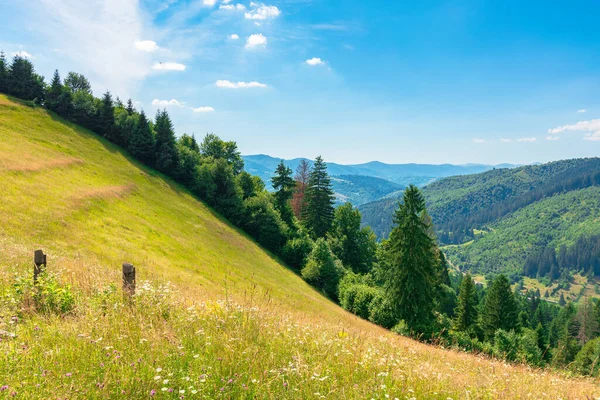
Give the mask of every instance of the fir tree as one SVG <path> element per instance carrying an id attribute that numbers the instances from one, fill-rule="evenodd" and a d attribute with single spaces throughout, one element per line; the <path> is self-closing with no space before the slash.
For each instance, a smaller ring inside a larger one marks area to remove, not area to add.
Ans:
<path id="1" fill-rule="evenodd" d="M 564 297 L 564 293 L 561 292 L 559 299 L 558 305 L 559 304 L 560 306 L 564 306 L 566 305 L 566 301 Z"/>
<path id="2" fill-rule="evenodd" d="M 42 103 L 44 99 L 44 85 L 43 78 L 36 74 L 32 63 L 28 60 L 19 56 L 15 56 L 10 67 L 9 72 L 7 89 L 7 93 L 11 94 L 19 98 L 26 100 L 35 100 L 40 103 Z"/>
<path id="3" fill-rule="evenodd" d="M 326 164 L 320 156 L 318 156 L 310 173 L 305 195 L 306 201 L 302 217 L 304 224 L 314 238 L 323 238 L 330 229 L 334 216 L 334 194 L 331 187 L 331 183 Z"/>
<path id="4" fill-rule="evenodd" d="M 281 160 L 276 169 L 275 174 L 271 180 L 272 186 L 275 191 L 274 195 L 275 207 L 280 214 L 282 220 L 288 224 L 293 223 L 293 213 L 290 204 L 290 200 L 293 195 L 293 190 L 295 183 L 292 177 L 292 170 L 284 164 L 283 160 Z"/>
<path id="5" fill-rule="evenodd" d="M 139 160 L 148 165 L 153 165 L 153 158 L 155 143 L 155 139 L 149 122 L 143 110 L 140 113 L 136 129 L 132 133 L 129 138 L 128 151 Z"/>
<path id="6" fill-rule="evenodd" d="M 155 147 L 155 165 L 158 170 L 168 175 L 174 175 L 177 164 L 177 154 L 175 137 L 172 122 L 166 110 L 161 111 L 159 109 L 156 116 L 155 125 L 156 138 Z"/>
<path id="7" fill-rule="evenodd" d="M 131 98 L 129 98 L 127 102 L 127 106 L 126 109 L 128 113 L 130 116 L 134 114 L 135 112 L 136 111 Z"/>
<path id="8" fill-rule="evenodd" d="M 5 55 L 3 51 L 0 51 L 0 92 L 7 93 L 8 91 L 8 81 L 9 77 L 8 64 L 6 60 Z"/>
<path id="9" fill-rule="evenodd" d="M 48 89 L 46 93 L 46 107 L 52 111 L 56 111 L 57 106 L 58 102 L 62 89 L 62 84 L 58 70 L 55 70 L 52 80 Z"/>
<path id="10" fill-rule="evenodd" d="M 435 244 L 429 234 L 430 226 L 425 223 L 423 217 L 425 210 L 425 201 L 417 186 L 411 185 L 404 191 L 403 201 L 395 213 L 394 220 L 395 226 L 386 245 L 386 252 L 387 266 L 385 286 L 386 295 L 398 318 L 403 320 L 413 332 L 426 332 L 431 330 L 432 326 L 435 294 L 434 289 L 437 283 L 436 267 L 437 257 Z"/>
<path id="11" fill-rule="evenodd" d="M 302 221 L 302 216 L 306 203 L 305 194 L 309 179 L 310 175 L 310 164 L 306 159 L 302 159 L 297 167 L 296 172 L 294 178 L 296 182 L 296 186 L 292 200 L 292 207 L 295 217 Z"/>
<path id="12" fill-rule="evenodd" d="M 517 305 L 508 280 L 505 275 L 499 275 L 493 282 L 488 292 L 484 305 L 482 317 L 482 327 L 486 335 L 489 339 L 493 338 L 496 330 L 501 329 L 508 331 L 517 328 L 518 316 L 517 311 Z"/>
<path id="13" fill-rule="evenodd" d="M 103 136 L 117 144 L 121 144 L 122 141 L 117 137 L 116 132 L 115 126 L 114 107 L 113 101 L 111 93 L 108 91 L 102 96 L 102 104 L 99 110 L 99 116 L 98 127 L 100 132 Z"/>
<path id="14" fill-rule="evenodd" d="M 455 323 L 455 329 L 459 331 L 472 332 L 477 323 L 478 314 L 477 307 L 478 303 L 475 285 L 470 274 L 467 273 L 463 278 L 459 289 L 458 302 L 455 312 L 456 316 Z"/>

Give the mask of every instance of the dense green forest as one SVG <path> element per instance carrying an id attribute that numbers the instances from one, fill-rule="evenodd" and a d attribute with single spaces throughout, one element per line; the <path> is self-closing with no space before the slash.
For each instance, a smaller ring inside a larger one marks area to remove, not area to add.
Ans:
<path id="1" fill-rule="evenodd" d="M 441 182 L 423 192 L 413 185 L 408 186 L 394 210 L 391 234 L 379 244 L 372 229 L 361 227 L 361 213 L 349 203 L 336 208 L 332 182 L 326 162 L 319 156 L 311 166 L 301 162 L 295 172 L 281 161 L 276 167 L 271 182 L 274 192 L 267 191 L 262 180 L 244 171 L 244 162 L 235 144 L 210 133 L 199 142 L 185 133 L 177 137 L 167 110 L 159 110 L 152 121 L 129 100 L 125 104 L 108 92 L 96 99 L 85 76 L 71 71 L 63 81 L 57 70 L 49 85 L 36 73 L 30 61 L 16 56 L 9 65 L 2 54 L 0 58 L 0 91 L 24 100 L 31 107 L 43 106 L 60 116 L 92 130 L 126 150 L 133 158 L 171 177 L 282 260 L 316 288 L 349 311 L 400 334 L 509 360 L 540 366 L 568 367 L 580 373 L 597 375 L 599 367 L 596 362 L 600 354 L 600 304 L 586 299 L 578 306 L 571 304 L 563 306 L 545 302 L 539 292 L 512 289 L 508 277 L 500 273 L 485 287 L 475 284 L 468 274 L 450 273 L 446 257 L 439 247 L 432 218 L 439 218 L 441 206 L 427 206 L 428 193 L 437 192 L 439 203 L 449 204 L 443 194 L 447 183 Z M 586 189 L 554 196 L 532 204 L 500 220 L 507 228 L 522 229 L 525 236 L 534 233 L 541 235 L 548 229 L 563 230 L 565 239 L 554 246 L 568 245 L 598 248 L 576 240 L 583 234 L 595 233 L 595 226 L 585 224 L 591 216 L 597 220 L 599 188 L 589 184 Z M 535 176 L 559 174 L 567 169 L 563 164 L 557 163 L 518 172 L 505 183 L 519 175 L 522 183 L 515 185 L 514 193 L 535 187 Z M 518 224 L 520 214 L 524 220 L 540 220 L 532 229 Z M 574 224 L 552 226 L 556 218 L 543 218 L 554 214 Z M 455 194 L 448 192 L 447 198 L 468 197 L 468 189 L 464 188 Z M 526 249 L 505 249 L 524 257 L 535 253 Z M 502 181 L 500 171 L 492 171 L 488 176 Z M 481 210 L 491 201 L 484 196 L 479 202 Z M 491 240 L 492 235 L 484 235 L 481 241 Z M 573 258 L 568 246 L 566 260 Z M 473 185 L 480 178 L 468 177 Z M 540 241 L 546 247 L 552 240 Z M 576 160 L 570 163 L 578 165 L 584 161 Z M 457 214 L 449 208 L 449 215 Z"/>

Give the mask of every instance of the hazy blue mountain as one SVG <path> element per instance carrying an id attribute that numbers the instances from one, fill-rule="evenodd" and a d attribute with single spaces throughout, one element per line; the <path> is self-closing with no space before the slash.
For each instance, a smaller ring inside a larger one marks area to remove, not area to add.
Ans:
<path id="1" fill-rule="evenodd" d="M 499 168 L 513 167 L 513 165 L 503 164 L 498 166 L 475 164 L 458 165 L 446 164 L 388 164 L 377 161 L 373 161 L 363 164 L 345 165 L 334 163 L 327 163 L 329 174 L 334 178 L 333 183 L 338 201 L 349 201 L 355 205 L 359 205 L 382 198 L 389 197 L 397 193 L 410 184 L 422 186 L 441 178 L 458 175 L 473 174 Z M 248 155 L 243 157 L 246 171 L 261 178 L 270 189 L 270 180 L 277 165 L 281 159 L 265 155 Z M 283 162 L 295 171 L 302 158 L 287 160 Z"/>

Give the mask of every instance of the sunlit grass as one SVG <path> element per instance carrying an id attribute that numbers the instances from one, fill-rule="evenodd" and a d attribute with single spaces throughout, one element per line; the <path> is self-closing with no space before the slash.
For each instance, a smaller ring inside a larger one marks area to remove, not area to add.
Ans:
<path id="1" fill-rule="evenodd" d="M 15 334 L 16 338 L 0 337 L 0 398 L 81 398 L 255 398 L 404 398 L 584 398 L 600 393 L 594 380 L 576 379 L 426 345 L 393 334 L 350 315 L 326 299 L 180 187 L 129 158 L 117 148 L 86 131 L 50 117 L 45 111 L 17 105 L 0 95 L 0 330 Z M 33 252 L 42 247 L 48 255 L 48 271 L 65 284 L 71 284 L 76 308 L 65 315 L 43 314 L 28 297 L 19 297 L 12 286 L 16 275 L 31 279 Z M 120 288 L 121 262 L 132 262 L 138 269 L 138 296 L 131 305 L 123 301 Z"/>

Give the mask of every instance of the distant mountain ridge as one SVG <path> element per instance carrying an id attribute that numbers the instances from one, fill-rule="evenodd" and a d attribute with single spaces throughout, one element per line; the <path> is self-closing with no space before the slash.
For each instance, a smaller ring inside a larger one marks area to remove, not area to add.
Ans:
<path id="1" fill-rule="evenodd" d="M 388 196 L 403 189 L 410 184 L 422 186 L 441 178 L 452 176 L 473 174 L 499 168 L 511 168 L 516 166 L 511 164 L 490 165 L 476 164 L 455 165 L 451 164 L 418 164 L 414 163 L 400 164 L 389 164 L 378 161 L 373 161 L 361 164 L 345 165 L 331 162 L 327 163 L 329 174 L 334 177 L 333 184 L 338 201 L 349 201 L 356 206 Z M 245 163 L 245 170 L 250 173 L 261 177 L 267 186 L 270 187 L 270 180 L 277 165 L 282 160 L 268 155 L 260 154 L 242 156 Z M 296 158 L 289 160 L 283 160 L 294 172 L 301 160 L 312 162 L 312 160 L 305 158 Z M 374 179 L 364 179 L 369 176 Z"/>

